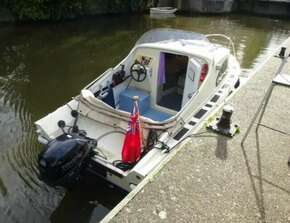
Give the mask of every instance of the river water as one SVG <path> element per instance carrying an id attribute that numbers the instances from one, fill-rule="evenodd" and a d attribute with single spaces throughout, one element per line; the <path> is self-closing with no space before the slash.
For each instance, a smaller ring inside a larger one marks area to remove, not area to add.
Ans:
<path id="1" fill-rule="evenodd" d="M 121 60 L 130 50 L 139 36 L 147 30 L 159 27 L 173 27 L 203 33 L 221 33 L 230 36 L 234 41 L 238 58 L 244 71 L 250 71 L 261 63 L 270 52 L 287 38 L 290 32 L 290 21 L 238 15 L 230 16 L 210 16 L 186 17 L 180 16 L 168 19 L 152 19 L 147 15 L 133 16 L 113 16 L 85 19 L 54 24 L 0 25 L 0 222 L 97 222 L 124 197 L 125 193 L 118 190 L 112 186 L 88 176 L 70 192 L 51 188 L 38 181 L 36 159 L 41 147 L 37 142 L 33 122 L 65 103 L 73 96 L 77 95 L 80 89 L 101 73 Z"/>

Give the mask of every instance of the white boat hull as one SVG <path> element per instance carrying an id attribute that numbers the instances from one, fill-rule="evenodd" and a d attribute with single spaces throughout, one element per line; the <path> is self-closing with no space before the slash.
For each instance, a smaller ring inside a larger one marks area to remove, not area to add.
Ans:
<path id="1" fill-rule="evenodd" d="M 150 8 L 150 14 L 174 14 L 177 10 L 176 8 L 168 7 L 157 7 L 155 8 Z"/>

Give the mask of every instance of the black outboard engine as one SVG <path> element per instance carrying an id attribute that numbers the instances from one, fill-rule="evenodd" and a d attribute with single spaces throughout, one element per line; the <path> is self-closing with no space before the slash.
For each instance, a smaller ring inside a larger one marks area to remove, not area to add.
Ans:
<path id="1" fill-rule="evenodd" d="M 86 159 L 92 155 L 92 149 L 97 143 L 93 141 L 88 138 L 75 134 L 70 135 L 68 134 L 64 134 L 48 143 L 38 157 L 38 162 L 40 174 L 40 179 L 46 183 L 51 186 L 58 186 L 69 187 L 73 185 L 80 177 L 82 171 L 85 167 Z"/>

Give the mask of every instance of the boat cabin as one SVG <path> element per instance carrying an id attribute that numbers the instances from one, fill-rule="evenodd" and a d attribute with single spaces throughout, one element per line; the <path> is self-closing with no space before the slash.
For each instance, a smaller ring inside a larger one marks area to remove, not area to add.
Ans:
<path id="1" fill-rule="evenodd" d="M 180 39 L 161 40 L 148 42 L 148 36 L 141 38 L 127 57 L 118 65 L 113 69 L 107 70 L 100 80 L 88 86 L 87 89 L 94 94 L 95 98 L 100 100 L 117 111 L 123 111 L 131 113 L 133 108 L 133 96 L 139 96 L 139 108 L 141 116 L 146 119 L 155 122 L 163 122 L 169 120 L 182 110 L 187 103 L 198 93 L 199 89 L 205 81 L 215 61 L 225 64 L 224 74 L 227 67 L 226 61 L 230 54 L 228 50 L 224 48 L 216 48 L 202 35 L 196 34 L 195 39 L 192 40 Z M 211 82 L 207 87 L 213 89 L 216 87 L 216 83 Z M 155 32 L 154 36 L 159 36 Z"/>

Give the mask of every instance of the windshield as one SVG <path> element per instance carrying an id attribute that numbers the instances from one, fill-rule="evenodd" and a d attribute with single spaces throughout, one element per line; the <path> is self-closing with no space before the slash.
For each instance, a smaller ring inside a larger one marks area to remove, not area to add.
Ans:
<path id="1" fill-rule="evenodd" d="M 163 28 L 159 28 L 161 29 L 154 29 L 149 31 L 142 35 L 140 39 L 136 42 L 136 45 L 147 43 L 151 43 L 164 41 L 169 40 L 181 40 L 179 39 L 186 40 L 203 40 L 209 42 L 205 35 L 193 32 L 175 29 Z"/>

